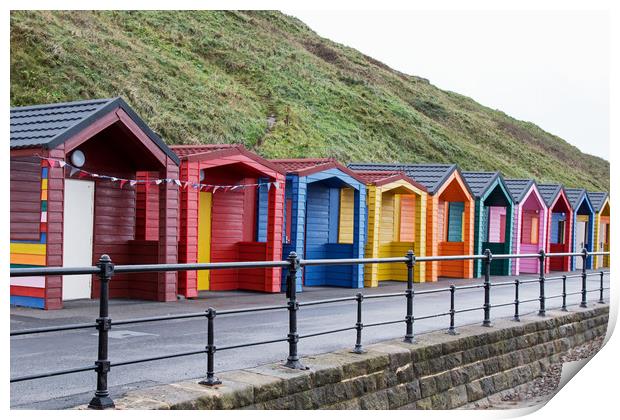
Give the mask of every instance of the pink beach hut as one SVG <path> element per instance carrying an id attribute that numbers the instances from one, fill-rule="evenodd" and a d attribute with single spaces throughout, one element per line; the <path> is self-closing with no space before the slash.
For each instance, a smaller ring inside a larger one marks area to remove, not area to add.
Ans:
<path id="1" fill-rule="evenodd" d="M 547 208 L 534 180 L 522 179 L 506 179 L 506 184 L 509 191 L 512 196 L 515 207 L 513 226 L 513 254 L 527 254 L 536 253 L 545 248 L 547 227 Z M 512 265 L 512 275 L 518 275 L 524 273 L 539 273 L 539 259 L 533 258 L 515 259 Z"/>

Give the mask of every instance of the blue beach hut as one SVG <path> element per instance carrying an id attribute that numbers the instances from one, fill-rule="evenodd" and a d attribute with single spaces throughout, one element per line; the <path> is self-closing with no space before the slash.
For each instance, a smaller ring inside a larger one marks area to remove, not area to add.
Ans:
<path id="1" fill-rule="evenodd" d="M 283 258 L 294 250 L 300 258 L 309 259 L 362 258 L 364 254 L 366 225 L 366 189 L 364 181 L 356 174 L 333 159 L 284 159 L 271 161 L 286 170 L 283 241 Z M 297 290 L 301 292 L 302 286 L 330 286 L 354 288 L 363 288 L 363 265 L 340 265 L 336 266 L 307 266 L 297 276 Z M 264 191 L 259 191 L 260 208 L 264 206 Z M 283 270 L 283 290 L 286 286 L 285 281 L 286 270 Z M 259 208 L 259 219 L 262 213 Z"/>
<path id="2" fill-rule="evenodd" d="M 584 248 L 589 252 L 593 252 L 593 245 L 595 221 L 595 212 L 589 197 L 585 189 L 566 188 L 565 192 L 573 210 L 573 229 L 572 248 L 573 252 L 580 252 Z M 578 270 L 583 268 L 583 261 L 581 257 L 572 257 L 571 266 L 571 270 Z M 586 269 L 592 269 L 592 256 L 588 256 L 586 260 Z"/>

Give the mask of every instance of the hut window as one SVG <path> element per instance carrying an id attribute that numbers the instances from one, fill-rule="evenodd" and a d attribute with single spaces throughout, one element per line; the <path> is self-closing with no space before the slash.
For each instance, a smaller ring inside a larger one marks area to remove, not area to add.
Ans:
<path id="1" fill-rule="evenodd" d="M 488 242 L 493 243 L 501 243 L 505 242 L 506 209 L 505 207 L 492 206 L 487 208 L 488 210 L 487 228 L 488 230 Z"/>
<path id="2" fill-rule="evenodd" d="M 556 244 L 563 244 L 565 237 L 565 213 L 552 213 L 551 241 L 551 243 Z"/>
<path id="3" fill-rule="evenodd" d="M 286 199 L 285 214 L 285 235 L 284 242 L 286 243 L 290 243 L 291 241 L 291 236 L 292 214 L 292 201 L 291 197 Z"/>
<path id="4" fill-rule="evenodd" d="M 415 197 L 411 195 L 401 195 L 400 204 L 400 219 L 399 242 L 415 242 Z"/>
<path id="5" fill-rule="evenodd" d="M 463 226 L 464 206 L 464 202 L 449 202 L 448 208 L 447 239 L 448 242 L 463 242 Z"/>
<path id="6" fill-rule="evenodd" d="M 340 202 L 339 211 L 338 239 L 338 243 L 349 244 L 353 244 L 354 214 L 354 188 L 341 188 L 343 189 L 338 189 Z"/>
<path id="7" fill-rule="evenodd" d="M 526 244 L 538 244 L 539 222 L 539 217 L 537 211 L 529 211 L 525 210 L 523 214 L 523 223 L 521 235 L 521 243 Z"/>

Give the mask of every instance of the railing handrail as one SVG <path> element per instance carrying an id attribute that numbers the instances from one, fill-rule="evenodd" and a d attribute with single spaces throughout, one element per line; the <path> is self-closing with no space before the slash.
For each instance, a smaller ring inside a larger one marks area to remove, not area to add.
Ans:
<path id="1" fill-rule="evenodd" d="M 108 393 L 107 374 L 112 366 L 121 366 L 207 353 L 207 376 L 199 383 L 209 386 L 222 383 L 214 374 L 214 356 L 217 350 L 227 350 L 287 341 L 289 345 L 289 354 L 285 366 L 295 369 L 304 369 L 297 352 L 297 342 L 302 339 L 352 330 L 356 330 L 355 354 L 363 352 L 362 341 L 362 332 L 364 328 L 402 323 L 406 325 L 405 342 L 414 343 L 414 321 L 449 316 L 448 334 L 456 334 L 455 319 L 456 314 L 478 310 L 484 310 L 482 326 L 491 327 L 491 309 L 513 305 L 515 309 L 514 321 L 520 321 L 520 304 L 539 301 L 538 316 L 546 316 L 546 300 L 562 298 L 562 310 L 567 310 L 566 296 L 581 294 L 580 307 L 587 307 L 587 292 L 599 292 L 599 304 L 604 302 L 604 277 L 610 270 L 587 270 L 586 261 L 589 256 L 611 254 L 607 251 L 589 253 L 585 249 L 578 253 L 547 253 L 543 250 L 536 254 L 503 254 L 493 255 L 489 249 L 482 255 L 430 256 L 415 257 L 413 251 L 409 251 L 405 257 L 302 260 L 293 251 L 285 261 L 265 261 L 171 264 L 114 265 L 107 255 L 103 255 L 95 267 L 51 267 L 10 269 L 11 277 L 34 275 L 61 275 L 98 274 L 100 279 L 99 316 L 94 323 L 71 324 L 62 326 L 37 328 L 14 331 L 10 332 L 11 337 L 52 332 L 93 328 L 98 329 L 98 358 L 94 365 L 11 378 L 10 383 L 93 370 L 97 371 L 97 390 L 88 407 L 100 409 L 115 406 Z M 262 268 L 287 268 L 286 289 L 287 304 L 226 310 L 217 312 L 212 307 L 203 312 L 128 319 L 113 322 L 109 315 L 109 283 L 114 273 L 124 273 Z M 332 298 L 298 303 L 296 296 L 297 273 L 303 266 L 327 265 L 388 264 L 405 262 L 407 269 L 407 287 L 403 292 L 365 295 L 358 293 L 352 297 Z M 122 325 L 193 318 L 206 318 L 208 323 L 207 332 L 207 346 L 201 350 L 187 351 L 112 363 L 108 359 L 108 332 L 113 325 Z M 216 316 L 285 309 L 289 311 L 289 332 L 286 338 L 278 338 L 269 340 L 215 347 L 214 322 Z M 413 274 L 415 263 L 454 260 L 482 260 L 484 264 L 484 282 L 419 291 L 414 290 Z M 297 311 L 303 307 L 342 302 L 357 302 L 357 320 L 354 326 L 343 327 L 299 335 L 297 331 Z M 493 259 L 509 259 L 515 258 L 538 258 L 539 277 L 535 278 L 492 283 L 491 278 L 491 263 Z M 366 299 L 378 299 L 400 297 L 406 297 L 406 315 L 403 319 L 366 323 L 362 323 L 362 302 Z M 414 296 L 450 292 L 450 311 L 414 317 Z M 580 274 L 545 277 L 545 263 L 548 258 L 580 256 L 583 263 Z M 455 310 L 455 296 L 459 290 L 484 288 L 484 302 L 483 306 Z M 494 287 L 515 286 L 515 301 L 491 304 L 491 291 Z M 522 284 L 539 283 L 540 296 L 533 299 L 519 299 L 519 289 Z M 562 293 L 550 296 L 545 294 L 545 283 L 551 281 L 562 280 Z M 567 279 L 581 278 L 581 291 L 566 293 Z M 599 275 L 599 288 L 587 289 L 588 276 Z"/>
<path id="2" fill-rule="evenodd" d="M 280 261 L 258 261 L 236 262 L 200 263 L 154 264 L 114 265 L 114 274 L 144 272 L 192 271 L 209 270 L 263 268 L 287 268 L 290 264 L 287 260 Z M 70 275 L 99 274 L 100 268 L 96 266 L 87 266 L 83 267 L 44 267 L 10 268 L 10 277 L 23 277 L 37 275 Z M 407 263 L 407 257 L 387 257 L 383 258 L 360 258 L 338 259 L 319 259 L 313 260 L 299 259 L 299 266 L 330 265 L 379 264 L 390 263 Z M 425 262 L 478 259 L 482 260 L 487 257 L 483 255 L 455 255 L 453 256 L 423 256 L 415 257 L 416 263 Z M 493 259 L 539 258 L 540 254 L 493 254 Z M 582 253 L 545 253 L 545 256 L 551 258 L 555 257 L 582 256 Z M 587 256 L 608 256 L 611 252 L 588 252 Z"/>

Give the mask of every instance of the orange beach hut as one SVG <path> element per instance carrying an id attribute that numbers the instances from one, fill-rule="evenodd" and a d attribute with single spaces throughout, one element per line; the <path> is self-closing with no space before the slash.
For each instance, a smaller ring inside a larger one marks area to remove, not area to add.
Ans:
<path id="1" fill-rule="evenodd" d="M 472 192 L 464 181 L 459 168 L 454 164 L 378 164 L 357 163 L 348 165 L 351 169 L 359 171 L 401 171 L 428 190 L 427 208 L 426 255 L 469 255 L 473 253 L 474 247 L 474 210 L 475 202 Z M 437 261 L 426 263 L 426 281 L 436 281 L 440 277 L 463 278 L 473 278 L 473 261 L 468 259 L 463 261 Z"/>

